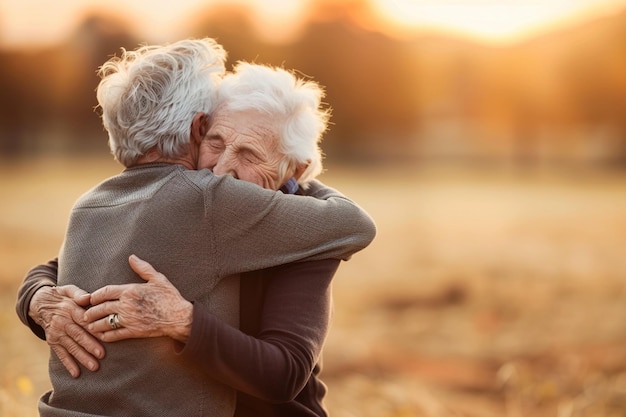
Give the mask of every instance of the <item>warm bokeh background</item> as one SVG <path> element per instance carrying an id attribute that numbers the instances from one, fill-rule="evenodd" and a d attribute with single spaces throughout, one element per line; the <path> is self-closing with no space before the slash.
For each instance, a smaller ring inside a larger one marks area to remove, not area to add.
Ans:
<path id="1" fill-rule="evenodd" d="M 32 416 L 37 397 L 47 386 L 47 347 L 20 325 L 13 311 L 16 290 L 27 269 L 56 255 L 73 201 L 93 184 L 121 170 L 108 154 L 105 135 L 95 112 L 96 68 L 123 47 L 201 36 L 216 37 L 229 52 L 230 62 L 242 59 L 294 68 L 325 85 L 334 123 L 324 141 L 328 171 L 321 178 L 361 203 L 377 221 L 379 233 L 373 245 L 341 267 L 335 283 L 335 316 L 325 355 L 325 378 L 329 386 L 328 406 L 333 417 L 370 416 L 626 416 L 626 263 L 623 259 L 626 223 L 626 0 L 529 1 L 443 0 L 176 1 L 0 0 L 0 377 L 0 416 Z"/>

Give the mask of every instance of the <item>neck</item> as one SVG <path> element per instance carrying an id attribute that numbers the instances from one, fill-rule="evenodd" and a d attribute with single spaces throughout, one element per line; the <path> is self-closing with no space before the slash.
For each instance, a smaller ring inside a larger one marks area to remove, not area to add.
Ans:
<path id="1" fill-rule="evenodd" d="M 152 164 L 157 163 L 174 164 L 181 165 L 188 169 L 192 170 L 196 169 L 196 163 L 193 159 L 192 156 L 187 154 L 177 158 L 168 158 L 161 156 L 156 150 L 152 150 L 145 155 L 138 158 L 135 164 L 136 165 Z"/>

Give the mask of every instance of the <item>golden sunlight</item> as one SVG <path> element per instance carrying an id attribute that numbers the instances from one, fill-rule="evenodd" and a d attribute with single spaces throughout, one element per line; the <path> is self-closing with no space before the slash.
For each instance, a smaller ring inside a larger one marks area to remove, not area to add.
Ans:
<path id="1" fill-rule="evenodd" d="M 291 1 L 279 0 L 180 0 L 173 2 L 166 0 L 56 0 L 52 2 L 45 0 L 21 0 L 19 1 L 0 1 L 0 46 L 21 47 L 50 45 L 58 42 L 70 34 L 86 13 L 94 11 L 111 12 L 125 17 L 133 26 L 137 33 L 158 42 L 164 39 L 176 37 L 178 32 L 183 31 L 186 23 L 199 10 L 213 4 L 223 3 L 248 5 L 256 16 L 260 32 L 265 32 L 262 25 L 280 27 L 282 31 L 293 30 L 292 26 L 300 17 L 310 1 L 306 0 Z"/>
<path id="2" fill-rule="evenodd" d="M 515 42 L 540 32 L 556 28 L 560 25 L 569 24 L 610 14 L 626 7 L 626 0 L 341 0 L 333 0 L 332 5 L 370 5 L 376 20 L 372 23 L 383 31 L 396 36 L 411 35 L 419 31 L 445 31 L 490 42 L 503 43 Z M 190 17 L 203 7 L 226 2 L 227 0 L 179 0 L 175 2 L 160 0 L 70 0 L 21 0 L 17 1 L 0 1 L 0 46 L 18 47 L 31 45 L 43 45 L 56 43 L 70 33 L 86 12 L 96 10 L 118 13 L 131 22 L 139 34 L 156 41 L 176 37 Z M 306 14 L 316 2 L 322 3 L 330 0 L 228 0 L 229 5 L 235 3 L 249 5 L 256 18 L 255 24 L 261 36 L 277 40 L 288 37 L 295 31 Z"/>
<path id="3" fill-rule="evenodd" d="M 398 35 L 411 33 L 417 30 L 441 30 L 496 43 L 505 43 L 514 42 L 542 31 L 553 29 L 558 26 L 615 12 L 626 7 L 626 0 L 573 0 L 569 1 L 557 0 L 436 0 L 374 0 L 373 4 L 377 11 L 389 24 L 391 31 Z"/>

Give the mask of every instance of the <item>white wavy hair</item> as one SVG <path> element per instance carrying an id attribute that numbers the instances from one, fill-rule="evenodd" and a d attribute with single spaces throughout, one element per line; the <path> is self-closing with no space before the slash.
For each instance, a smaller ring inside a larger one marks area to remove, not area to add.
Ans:
<path id="1" fill-rule="evenodd" d="M 138 158 L 154 148 L 165 158 L 181 157 L 188 150 L 192 120 L 197 112 L 211 113 L 214 109 L 217 86 L 225 71 L 226 53 L 221 45 L 209 38 L 195 40 L 189 39 L 165 45 L 142 46 L 133 51 L 122 50 L 122 56 L 112 58 L 100 67 L 98 75 L 102 78 L 97 89 L 97 97 L 102 116 L 103 124 L 109 135 L 109 146 L 114 157 L 126 167 L 135 164 Z"/>
<path id="2" fill-rule="evenodd" d="M 237 62 L 232 73 L 228 73 L 221 82 L 218 93 L 218 107 L 234 111 L 249 110 L 256 110 L 264 113 L 276 123 L 280 133 L 279 150 L 286 157 L 279 166 L 279 175 L 283 176 L 288 169 L 299 163 L 307 163 L 308 166 L 297 182 L 306 189 L 306 184 L 323 172 L 322 154 L 319 144 L 327 128 L 331 109 L 322 109 L 322 101 L 325 91 L 316 82 L 299 78 L 292 73 L 280 68 L 242 62 Z"/>

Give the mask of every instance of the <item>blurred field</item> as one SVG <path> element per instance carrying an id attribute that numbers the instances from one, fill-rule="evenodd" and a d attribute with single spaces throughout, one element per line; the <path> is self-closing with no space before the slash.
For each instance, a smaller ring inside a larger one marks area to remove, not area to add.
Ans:
<path id="1" fill-rule="evenodd" d="M 626 175 L 588 172 L 545 172 L 532 174 L 510 171 L 473 171 L 417 168 L 361 168 L 331 167 L 322 179 L 362 204 L 377 221 L 379 232 L 374 244 L 341 267 L 334 285 L 335 316 L 325 352 L 324 378 L 330 388 L 327 403 L 333 417 L 475 416 L 600 417 L 626 416 L 626 239 Z M 19 162 L 0 160 L 0 416 L 36 416 L 36 400 L 47 387 L 47 347 L 20 324 L 14 312 L 15 292 L 27 269 L 56 255 L 73 200 L 95 183 L 121 169 L 113 161 L 93 159 L 53 159 Z"/>

